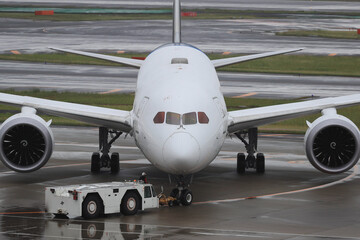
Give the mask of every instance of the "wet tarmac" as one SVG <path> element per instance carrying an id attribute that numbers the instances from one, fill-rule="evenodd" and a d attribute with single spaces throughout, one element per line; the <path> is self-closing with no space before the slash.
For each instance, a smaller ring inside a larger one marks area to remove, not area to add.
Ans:
<path id="1" fill-rule="evenodd" d="M 205 52 L 255 53 L 297 48 L 306 48 L 298 54 L 318 54 L 359 55 L 358 46 L 360 42 L 356 39 L 337 39 L 313 37 L 293 37 L 274 35 L 278 32 L 294 29 L 311 29 L 354 31 L 360 27 L 360 19 L 328 18 L 309 18 L 301 16 L 296 18 L 282 19 L 239 19 L 217 20 L 183 19 L 182 24 L 182 41 L 191 44 Z M 172 30 L 172 20 L 150 20 L 94 21 L 65 22 L 51 21 L 41 21 L 0 18 L 0 53 L 10 53 L 12 49 L 21 53 L 54 52 L 47 47 L 54 47 L 101 52 L 115 52 L 119 51 L 136 52 L 149 52 L 163 44 L 171 42 Z"/>
<path id="2" fill-rule="evenodd" d="M 99 174 L 90 174 L 90 153 L 97 150 L 97 128 L 65 128 L 55 127 L 54 131 L 56 146 L 54 155 L 45 167 L 38 171 L 28 174 L 13 173 L 0 165 L 0 239 L 7 239 L 286 239 L 290 240 L 347 239 L 360 239 L 360 194 L 358 187 L 360 183 L 358 166 L 352 171 L 338 175 L 329 175 L 321 173 L 314 169 L 306 159 L 303 152 L 302 136 L 264 134 L 260 135 L 259 150 L 266 154 L 266 173 L 261 176 L 250 170 L 244 175 L 237 175 L 235 157 L 237 152 L 244 150 L 239 140 L 229 138 L 215 161 L 206 169 L 195 175 L 191 188 L 194 194 L 194 204 L 188 207 L 165 207 L 143 211 L 134 216 L 124 216 L 120 214 L 113 214 L 93 220 L 73 219 L 54 219 L 52 215 L 44 213 L 44 186 L 52 186 L 137 179 L 143 170 L 148 174 L 150 181 L 154 184 L 157 191 L 163 186 L 167 194 L 174 186 L 168 182 L 168 176 L 152 166 L 135 146 L 132 138 L 122 139 L 115 144 L 114 151 L 120 151 L 121 169 L 117 175 L 111 175 L 106 169 Z"/>
<path id="3" fill-rule="evenodd" d="M 0 61 L 0 89 L 7 89 L 22 90 L 37 89 L 45 91 L 59 91 L 82 92 L 107 93 L 131 93 L 135 91 L 138 70 L 133 68 L 100 66 L 70 65 L 35 63 Z M 360 78 L 353 77 L 325 76 L 307 76 L 297 75 L 240 73 L 220 72 L 218 74 L 220 81 L 222 91 L 225 96 L 234 97 L 279 98 L 283 98 L 287 99 L 305 97 L 329 97 L 353 94 L 360 92 Z"/>
<path id="4" fill-rule="evenodd" d="M 204 0 L 198 1 L 182 0 L 182 6 L 185 8 L 205 8 L 228 9 L 262 10 L 266 9 L 267 10 L 304 11 L 325 11 L 336 12 L 359 11 L 360 7 L 359 3 L 355 1 L 309 1 L 299 0 L 295 1 L 287 0 L 225 0 L 221 1 L 213 0 Z M 24 5 L 24 3 L 35 5 L 58 6 L 97 7 L 118 7 L 137 8 L 141 7 L 148 8 L 155 8 L 172 7 L 172 0 L 158 0 L 154 1 L 146 0 L 138 1 L 128 0 L 102 0 L 101 2 L 94 0 L 84 0 L 75 2 L 71 0 L 59 0 L 51 2 L 44 0 L 31 0 L 27 1 L 21 0 L 0 0 L 4 5 Z"/>

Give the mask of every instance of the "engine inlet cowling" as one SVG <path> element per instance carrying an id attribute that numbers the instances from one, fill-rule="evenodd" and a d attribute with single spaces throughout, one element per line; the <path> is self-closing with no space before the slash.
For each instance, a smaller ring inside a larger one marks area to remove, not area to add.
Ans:
<path id="1" fill-rule="evenodd" d="M 18 172 L 31 172 L 37 170 L 46 164 L 52 154 L 53 148 L 53 136 L 51 131 L 44 120 L 36 115 L 29 115 L 17 114 L 5 121 L 0 128 L 0 160 L 9 168 Z"/>
<path id="2" fill-rule="evenodd" d="M 306 154 L 311 164 L 320 171 L 327 173 L 339 173 L 344 172 L 350 169 L 358 162 L 360 153 L 359 144 L 360 146 L 360 134 L 358 129 L 354 123 L 345 117 L 338 115 L 333 116 L 322 116 L 313 123 L 308 130 L 305 136 L 305 146 Z"/>

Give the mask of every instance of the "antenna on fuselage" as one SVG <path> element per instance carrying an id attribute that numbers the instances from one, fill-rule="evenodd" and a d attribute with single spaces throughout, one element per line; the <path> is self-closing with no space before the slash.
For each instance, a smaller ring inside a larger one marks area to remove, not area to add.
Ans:
<path id="1" fill-rule="evenodd" d="M 173 7 L 173 43 L 181 43 L 181 7 L 180 0 L 174 0 Z"/>

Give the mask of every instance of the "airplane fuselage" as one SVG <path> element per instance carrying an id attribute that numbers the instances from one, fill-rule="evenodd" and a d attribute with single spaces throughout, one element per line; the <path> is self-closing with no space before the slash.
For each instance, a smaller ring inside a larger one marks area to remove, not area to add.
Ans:
<path id="1" fill-rule="evenodd" d="M 227 111 L 223 95 L 220 90 L 220 84 L 214 66 L 205 54 L 192 46 L 184 44 L 169 44 L 160 47 L 152 52 L 143 63 L 139 71 L 134 104 L 132 115 L 134 135 L 136 143 L 148 160 L 156 167 L 171 174 L 184 175 L 198 172 L 210 164 L 218 154 L 224 142 L 227 131 Z"/>

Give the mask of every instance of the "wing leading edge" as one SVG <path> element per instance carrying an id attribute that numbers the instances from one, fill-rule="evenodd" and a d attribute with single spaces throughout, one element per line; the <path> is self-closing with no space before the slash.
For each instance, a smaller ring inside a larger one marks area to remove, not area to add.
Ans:
<path id="1" fill-rule="evenodd" d="M 64 117 L 92 124 L 97 126 L 101 126 L 110 128 L 118 130 L 125 132 L 129 132 L 132 130 L 131 121 L 131 115 L 129 111 L 125 111 L 93 106 L 63 102 L 43 99 L 31 97 L 14 95 L 10 94 L 0 93 L 0 103 L 11 105 L 20 106 L 25 106 L 33 108 L 40 112 L 56 116 Z"/>
<path id="2" fill-rule="evenodd" d="M 302 102 L 285 104 L 263 107 L 241 110 L 233 111 L 229 112 L 228 132 L 233 133 L 242 130 L 263 125 L 307 115 L 310 114 L 319 113 L 323 110 L 329 108 L 337 108 L 350 106 L 355 105 L 360 103 L 360 93 L 352 95 L 314 100 L 306 101 Z"/>
<path id="3" fill-rule="evenodd" d="M 104 60 L 118 63 L 133 67 L 140 68 L 142 64 L 143 61 L 142 60 L 132 59 L 114 56 L 86 52 L 74 50 L 64 49 L 59 48 L 49 47 L 50 49 L 63 52 L 69 53 L 86 56 L 100 59 Z"/>
<path id="4" fill-rule="evenodd" d="M 237 57 L 229 58 L 222 59 L 212 60 L 212 62 L 215 68 L 217 68 L 242 62 L 244 62 L 257 59 L 264 58 L 272 56 L 280 55 L 282 54 L 295 52 L 303 50 L 303 48 L 299 48 L 297 49 L 292 49 L 277 51 L 265 53 L 257 54 L 250 55 Z"/>

